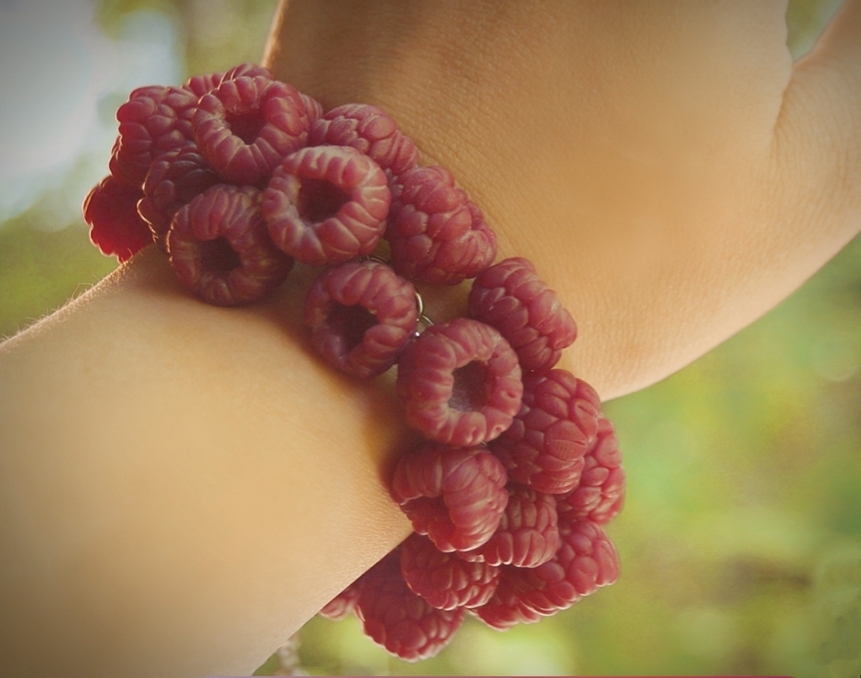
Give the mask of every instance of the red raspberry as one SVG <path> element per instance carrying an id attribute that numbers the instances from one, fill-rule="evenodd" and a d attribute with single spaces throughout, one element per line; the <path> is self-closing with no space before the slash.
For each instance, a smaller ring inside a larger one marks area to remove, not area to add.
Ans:
<path id="1" fill-rule="evenodd" d="M 491 449 L 502 461 L 512 479 L 538 491 L 550 494 L 565 494 L 577 486 L 585 463 L 584 456 L 594 441 L 598 431 L 598 421 L 602 414 L 598 396 L 589 385 L 566 371 L 556 369 L 543 374 L 531 374 L 524 379 L 524 390 L 522 406 L 510 428 L 491 444 Z"/>
<path id="2" fill-rule="evenodd" d="M 574 321 L 556 296 L 537 275 L 532 263 L 522 258 L 510 258 L 492 266 L 478 276 L 474 282 L 469 297 L 469 316 L 496 327 L 517 352 L 523 372 L 546 372 L 558 362 L 562 350 L 574 342 L 577 331 Z"/>
<path id="3" fill-rule="evenodd" d="M 306 143 L 309 124 L 307 112 L 297 90 L 290 85 L 272 79 L 264 75 L 238 77 L 221 82 L 218 87 L 201 97 L 193 118 L 193 134 L 202 154 L 216 171 L 227 181 L 232 183 L 253 185 L 268 178 L 285 156 L 303 147 Z"/>
<path id="4" fill-rule="evenodd" d="M 496 237 L 487 225 L 479 208 L 470 201 L 464 191 L 456 187 L 449 171 L 437 166 L 408 169 L 392 183 L 392 202 L 386 236 L 391 245 L 393 266 L 397 272 L 405 277 L 432 284 L 453 285 L 479 274 L 491 264 L 496 255 Z"/>
<path id="5" fill-rule="evenodd" d="M 153 241 L 152 233 L 144 220 L 139 216 L 136 206 L 141 196 L 140 189 L 131 188 L 112 176 L 108 176 L 92 189 L 85 199 L 82 210 L 84 219 L 90 226 L 90 238 L 105 255 L 115 255 L 120 262 L 126 261 L 135 253 Z"/>
<path id="6" fill-rule="evenodd" d="M 416 532 L 428 536 L 442 552 L 466 551 L 479 547 L 488 540 L 497 528 L 508 500 L 508 493 L 505 488 L 506 478 L 504 469 L 497 459 L 484 447 L 461 448 L 427 442 L 401 457 L 396 467 L 391 487 L 391 495 L 410 519 Z"/>
<path id="7" fill-rule="evenodd" d="M 137 89 L 130 94 L 129 100 L 118 109 L 116 116 L 119 122 L 119 136 L 113 150 L 110 166 L 111 174 L 130 186 L 141 187 L 152 161 L 163 153 L 188 145 L 192 140 L 191 117 L 197 100 L 196 96 L 186 89 L 174 87 L 151 86 Z"/>
<path id="8" fill-rule="evenodd" d="M 245 63 L 237 66 L 224 73 L 215 73 L 193 76 L 182 86 L 191 91 L 198 98 L 217 88 L 222 82 L 244 76 L 252 77 L 261 76 L 271 79 L 272 75 L 269 70 L 255 64 Z"/>
<path id="9" fill-rule="evenodd" d="M 411 590 L 425 599 L 436 609 L 452 610 L 461 607 L 471 608 L 483 605 L 490 599 L 498 583 L 499 571 L 497 567 L 481 562 L 467 562 L 450 553 L 441 552 L 428 537 L 413 533 L 401 546 L 401 572 Z"/>
<path id="10" fill-rule="evenodd" d="M 408 281 L 398 276 L 386 265 L 371 260 L 360 263 L 349 263 L 327 269 L 313 282 L 306 299 L 304 321 L 311 329 L 311 342 L 315 349 L 332 365 L 345 372 L 361 378 L 376 376 L 390 368 L 403 348 L 415 333 L 418 317 L 414 286 Z"/>
<path id="11" fill-rule="evenodd" d="M 383 172 L 370 158 L 349 147 L 322 146 L 305 148 L 287 157 L 275 171 L 264 194 L 263 209 L 273 242 L 284 251 L 303 263 L 316 266 L 344 262 L 361 255 L 370 254 L 377 246 L 385 228 L 385 218 L 390 204 L 390 192 Z"/>
<path id="12" fill-rule="evenodd" d="M 560 546 L 553 559 L 535 568 L 503 567 L 499 585 L 491 600 L 486 605 L 475 610 L 476 615 L 492 627 L 503 630 L 519 622 L 531 623 L 569 607 L 584 597 L 593 593 L 600 587 L 612 584 L 617 580 L 619 572 L 618 552 L 601 527 L 587 519 L 571 522 L 560 517 Z"/>
<path id="13" fill-rule="evenodd" d="M 143 185 L 143 197 L 138 204 L 138 212 L 148 223 L 157 240 L 163 247 L 173 217 L 177 210 L 198 195 L 219 182 L 218 176 L 192 144 L 161 155 L 152 163 Z"/>
<path id="14" fill-rule="evenodd" d="M 405 404 L 406 422 L 433 440 L 460 446 L 471 446 L 494 439 L 510 426 L 513 418 L 520 408 L 523 386 L 516 355 L 499 333 L 488 325 L 466 318 L 459 318 L 450 322 L 431 326 L 404 349 L 398 361 L 397 392 Z"/>
<path id="15" fill-rule="evenodd" d="M 241 187 L 219 184 L 199 195 L 175 213 L 167 239 L 170 263 L 180 280 L 206 302 L 217 305 L 236 305 L 252 302 L 265 296 L 284 280 L 292 267 L 292 261 L 271 244 L 260 211 L 260 191 L 252 187 Z"/>
<path id="16" fill-rule="evenodd" d="M 403 579 L 400 569 L 400 550 L 396 549 L 377 564 L 361 578 L 360 592 L 355 610 L 363 625 L 364 632 L 377 643 L 393 654 L 407 661 L 415 661 L 436 655 L 451 639 L 463 620 L 464 609 L 442 610 L 435 608 L 422 598 L 411 591 Z"/>
<path id="17" fill-rule="evenodd" d="M 352 583 L 325 605 L 318 614 L 323 617 L 335 621 L 341 620 L 347 617 L 354 609 L 359 597 L 361 577 L 360 579 Z"/>
<path id="18" fill-rule="evenodd" d="M 327 144 L 353 147 L 372 158 L 389 175 L 399 175 L 418 164 L 418 152 L 412 140 L 401 132 L 392 118 L 383 110 L 375 106 L 363 104 L 347 104 L 331 110 L 315 123 L 309 136 L 309 145 L 314 146 Z"/>
<path id="19" fill-rule="evenodd" d="M 313 125 L 323 116 L 324 111 L 321 103 L 312 97 L 300 92 L 300 96 L 306 109 L 308 116 L 310 129 L 313 131 Z"/>
<path id="20" fill-rule="evenodd" d="M 604 525 L 616 516 L 621 510 L 624 499 L 625 477 L 619 445 L 612 423 L 604 418 L 600 418 L 597 437 L 585 456 L 585 464 L 578 486 L 564 498 L 560 498 L 560 507 L 566 504 L 572 508 L 576 518 L 587 518 L 600 525 Z"/>
<path id="21" fill-rule="evenodd" d="M 534 568 L 550 560 L 554 555 L 559 545 L 558 521 L 555 496 L 537 492 L 517 483 L 510 483 L 509 488 L 509 500 L 499 525 L 493 536 L 483 546 L 471 552 L 460 555 L 467 560 L 479 559 L 491 565 L 511 565 L 527 568 Z"/>

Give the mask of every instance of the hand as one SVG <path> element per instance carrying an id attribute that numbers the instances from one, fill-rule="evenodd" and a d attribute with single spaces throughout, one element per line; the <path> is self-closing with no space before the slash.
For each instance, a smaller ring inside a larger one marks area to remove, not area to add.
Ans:
<path id="1" fill-rule="evenodd" d="M 595 385 L 605 399 L 625 394 L 668 376 L 755 320 L 798 287 L 861 229 L 861 1 L 848 1 L 812 54 L 793 67 L 786 44 L 785 3 L 449 2 L 423 3 L 316 3 L 294 0 L 274 33 L 267 61 L 278 77 L 319 98 L 326 108 L 354 100 L 383 106 L 418 143 L 424 164 L 444 164 L 481 207 L 500 238 L 500 255 L 529 257 L 579 322 L 580 339 L 566 354 L 566 366 Z"/>

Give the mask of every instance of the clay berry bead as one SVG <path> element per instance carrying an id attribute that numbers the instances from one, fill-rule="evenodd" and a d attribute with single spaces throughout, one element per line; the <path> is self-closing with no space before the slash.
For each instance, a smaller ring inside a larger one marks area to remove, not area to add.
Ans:
<path id="1" fill-rule="evenodd" d="M 139 215 L 136 206 L 141 196 L 141 188 L 132 188 L 112 176 L 108 176 L 92 189 L 85 199 L 83 206 L 83 215 L 86 222 L 90 227 L 90 238 L 105 255 L 115 255 L 120 263 L 127 260 L 140 249 L 153 242 L 153 236 L 147 224 Z"/>
<path id="2" fill-rule="evenodd" d="M 390 368 L 403 348 L 416 332 L 418 315 L 414 286 L 408 281 L 398 276 L 389 266 L 373 261 L 351 262 L 326 269 L 313 283 L 306 298 L 304 322 L 311 330 L 311 344 L 330 364 L 347 373 L 362 378 L 376 376 Z"/>
<path id="3" fill-rule="evenodd" d="M 206 302 L 217 305 L 228 306 L 249 303 L 263 297 L 284 281 L 292 266 L 293 261 L 272 245 L 268 238 L 260 210 L 260 191 L 252 187 L 241 187 L 218 184 L 196 197 L 175 214 L 167 239 L 170 263 L 181 282 Z"/>
<path id="4" fill-rule="evenodd" d="M 497 529 L 508 500 L 505 471 L 500 462 L 483 446 L 463 448 L 427 442 L 401 456 L 397 464 L 391 486 L 391 495 L 411 521 L 415 531 L 430 538 L 439 550 L 446 552 L 472 550 L 484 544 Z"/>
<path id="5" fill-rule="evenodd" d="M 555 366 L 563 350 L 574 342 L 577 331 L 575 323 L 556 295 L 537 275 L 533 264 L 524 258 L 509 258 L 487 269 L 475 279 L 469 297 L 469 316 L 496 327 L 517 352 L 523 372 L 545 372 Z"/>
<path id="6" fill-rule="evenodd" d="M 501 460 L 512 479 L 536 490 L 550 494 L 565 494 L 577 486 L 585 463 L 584 456 L 598 434 L 598 422 L 602 415 L 598 395 L 591 386 L 564 370 L 555 369 L 543 374 L 533 374 L 525 377 L 522 406 L 510 428 L 489 446 Z"/>
<path id="7" fill-rule="evenodd" d="M 459 318 L 450 322 L 431 326 L 405 348 L 398 361 L 397 392 L 404 403 L 407 423 L 432 440 L 459 446 L 471 446 L 494 439 L 509 427 L 515 414 L 519 411 L 523 390 L 521 372 L 516 355 L 501 335 L 492 327 L 471 319 Z"/>
<path id="8" fill-rule="evenodd" d="M 480 210 L 455 183 L 449 171 L 437 166 L 420 166 L 406 171 L 392 182 L 392 202 L 386 235 L 391 247 L 393 266 L 397 272 L 405 277 L 430 284 L 455 285 L 467 278 L 475 277 L 491 264 L 496 254 L 496 236 L 486 223 Z"/>
<path id="9" fill-rule="evenodd" d="M 332 146 L 306 147 L 286 157 L 273 173 L 263 197 L 263 211 L 273 243 L 296 260 L 314 266 L 342 263 L 359 256 L 372 253 L 382 237 L 391 196 L 384 173 L 372 159 L 350 147 Z"/>

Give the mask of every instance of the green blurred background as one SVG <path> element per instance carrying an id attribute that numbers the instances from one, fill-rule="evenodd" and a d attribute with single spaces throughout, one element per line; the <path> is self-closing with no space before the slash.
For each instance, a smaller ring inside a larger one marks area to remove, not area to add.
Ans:
<path id="1" fill-rule="evenodd" d="M 470 619 L 440 657 L 413 665 L 394 660 L 364 637 L 355 620 L 334 623 L 314 618 L 302 632 L 301 659 L 305 672 L 323 674 L 776 674 L 812 677 L 861 675 L 861 267 L 861 241 L 855 241 L 788 300 L 752 326 L 684 370 L 652 388 L 607 404 L 621 438 L 629 481 L 626 509 L 608 530 L 619 548 L 623 567 L 620 583 L 541 623 L 497 633 Z M 83 194 L 104 174 L 116 129 L 113 112 L 136 85 L 179 83 L 190 74 L 224 69 L 243 61 L 259 61 L 276 0 L 5 0 L 0 3 L 0 192 L 0 336 L 12 334 L 104 276 L 115 264 L 92 249 L 78 211 Z M 836 7 L 834 0 L 792 0 L 788 14 L 790 48 L 796 57 L 803 55 Z M 257 671 L 262 675 L 276 670 L 274 658 Z"/>

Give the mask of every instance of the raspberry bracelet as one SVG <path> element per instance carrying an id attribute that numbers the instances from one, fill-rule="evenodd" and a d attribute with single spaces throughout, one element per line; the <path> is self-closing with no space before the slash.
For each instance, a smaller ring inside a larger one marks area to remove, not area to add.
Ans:
<path id="1" fill-rule="evenodd" d="M 617 438 L 595 390 L 555 364 L 577 335 L 576 324 L 527 259 L 513 257 L 495 264 L 496 238 L 480 210 L 443 167 L 420 165 L 418 149 L 381 108 L 355 103 L 325 111 L 319 103 L 257 65 L 243 64 L 226 72 L 193 77 L 180 87 L 151 86 L 134 90 L 118 111 L 119 131 L 106 178 L 88 194 L 82 209 L 94 244 L 123 263 L 151 242 L 164 250 L 180 282 L 199 299 L 220 306 L 246 305 L 267 296 L 287 279 L 295 260 L 321 269 L 306 298 L 303 320 L 312 346 L 331 366 L 358 379 L 374 378 L 393 368 L 406 422 L 425 437 L 415 448 L 402 451 L 395 468 L 389 491 L 413 525 L 415 533 L 319 611 L 330 620 L 356 613 L 366 634 L 396 656 L 412 661 L 436 655 L 451 639 L 467 613 L 500 631 L 563 610 L 619 577 L 619 556 L 603 527 L 621 511 L 626 483 Z M 415 284 L 456 285 L 473 278 L 466 317 L 433 326 L 424 316 Z"/>

